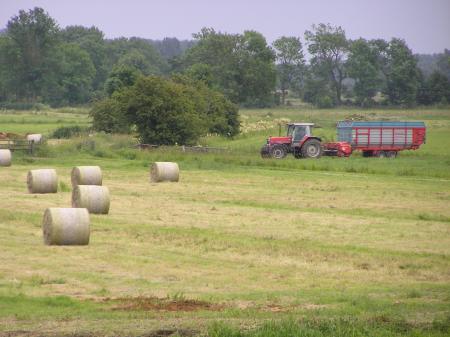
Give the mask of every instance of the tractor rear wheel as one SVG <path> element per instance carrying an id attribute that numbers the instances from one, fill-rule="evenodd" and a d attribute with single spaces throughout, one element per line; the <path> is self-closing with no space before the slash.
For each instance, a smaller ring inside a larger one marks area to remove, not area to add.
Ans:
<path id="1" fill-rule="evenodd" d="M 322 149 L 320 141 L 316 139 L 310 139 L 304 143 L 301 150 L 302 152 L 303 157 L 308 158 L 320 158 L 322 154 Z"/>
<path id="2" fill-rule="evenodd" d="M 287 152 L 286 148 L 284 145 L 276 144 L 272 146 L 270 150 L 270 155 L 272 158 L 279 159 L 283 159 L 285 156 L 286 158 Z"/>

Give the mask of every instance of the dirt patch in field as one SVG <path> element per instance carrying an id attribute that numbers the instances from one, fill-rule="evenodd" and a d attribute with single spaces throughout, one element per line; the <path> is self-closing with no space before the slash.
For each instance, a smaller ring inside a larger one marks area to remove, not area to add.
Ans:
<path id="1" fill-rule="evenodd" d="M 147 311 L 168 311 L 172 312 L 181 311 L 185 312 L 206 310 L 211 311 L 219 311 L 223 309 L 225 305 L 215 304 L 203 301 L 188 299 L 163 299 L 155 297 L 131 297 L 127 298 L 108 299 L 104 301 L 115 303 L 112 307 L 113 310 Z"/>
<path id="2" fill-rule="evenodd" d="M 172 336 L 189 337 L 193 337 L 198 335 L 198 331 L 189 330 L 181 329 L 183 330 L 162 329 L 158 330 L 142 335 L 142 337 L 168 337 Z"/>

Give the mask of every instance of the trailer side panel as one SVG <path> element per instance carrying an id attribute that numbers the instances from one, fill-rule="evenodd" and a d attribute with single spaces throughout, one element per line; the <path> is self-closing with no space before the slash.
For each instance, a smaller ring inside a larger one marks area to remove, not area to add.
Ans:
<path id="1" fill-rule="evenodd" d="M 338 140 L 350 143 L 353 149 L 365 151 L 398 151 L 408 149 L 416 149 L 425 142 L 426 129 L 424 122 L 385 122 L 383 121 L 369 122 L 344 121 L 337 124 L 338 136 Z"/>

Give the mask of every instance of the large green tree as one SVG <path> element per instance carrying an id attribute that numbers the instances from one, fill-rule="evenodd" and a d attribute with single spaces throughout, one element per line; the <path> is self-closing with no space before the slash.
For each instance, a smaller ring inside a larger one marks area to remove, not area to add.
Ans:
<path id="1" fill-rule="evenodd" d="M 58 86 L 62 92 L 56 97 L 54 97 L 55 103 L 60 105 L 63 104 L 67 105 L 82 104 L 89 101 L 91 94 L 93 81 L 95 77 L 95 67 L 88 53 L 75 44 L 61 44 L 58 49 L 57 55 L 59 59 L 58 80 Z"/>
<path id="2" fill-rule="evenodd" d="M 384 70 L 384 73 L 386 77 L 386 84 L 385 93 L 390 103 L 394 105 L 399 105 L 410 106 L 415 104 L 419 85 L 419 72 L 417 66 L 417 61 L 411 51 L 403 40 L 395 38 L 390 41 L 386 51 L 386 58 Z"/>
<path id="3" fill-rule="evenodd" d="M 6 67 L 3 72 L 8 79 L 6 81 L 10 91 L 17 100 L 24 100 L 32 102 L 39 100 L 41 97 L 55 81 L 55 64 L 58 60 L 55 58 L 56 50 L 58 43 L 58 33 L 59 29 L 55 21 L 41 8 L 37 7 L 28 11 L 21 10 L 18 15 L 11 18 L 7 25 L 6 36 L 6 41 L 3 41 L 3 47 L 1 51 L 1 59 L 6 63 L 2 66 Z"/>
<path id="4" fill-rule="evenodd" d="M 249 105 L 264 106 L 270 103 L 272 91 L 274 90 L 276 81 L 276 71 L 274 65 L 274 54 L 262 34 L 252 31 L 247 31 L 242 34 L 229 34 L 217 32 L 213 29 L 204 28 L 197 34 L 193 34 L 197 41 L 196 45 L 188 49 L 182 61 L 187 74 L 193 74 L 197 77 L 203 74 L 208 77 L 208 81 L 212 88 L 220 90 L 231 100 L 236 103 Z"/>
<path id="5" fill-rule="evenodd" d="M 273 46 L 276 53 L 276 59 L 278 64 L 277 71 L 282 97 L 282 104 L 285 105 L 286 90 L 293 88 L 299 88 L 303 79 L 304 74 L 305 62 L 300 38 L 296 37 L 288 37 L 284 36 L 274 41 Z"/>
<path id="6" fill-rule="evenodd" d="M 108 96 L 112 96 L 113 93 L 122 89 L 125 87 L 131 86 L 135 83 L 137 79 L 141 74 L 136 68 L 124 65 L 119 64 L 113 68 L 108 78 L 105 82 L 105 91 Z"/>
<path id="7" fill-rule="evenodd" d="M 378 45 L 373 41 L 369 41 L 361 38 L 351 42 L 349 55 L 346 66 L 347 68 L 348 76 L 355 80 L 354 89 L 353 87 L 357 103 L 361 105 L 365 106 L 371 103 L 373 97 L 380 88 L 381 83 L 379 57 L 379 50 Z"/>
<path id="8" fill-rule="evenodd" d="M 95 76 L 93 80 L 92 86 L 94 90 L 101 90 L 108 75 L 110 66 L 107 61 L 107 56 L 106 41 L 103 32 L 96 27 L 93 26 L 88 28 L 81 26 L 68 26 L 60 32 L 63 41 L 71 44 L 75 44 L 88 53 L 95 68 Z"/>
<path id="9" fill-rule="evenodd" d="M 239 42 L 237 47 L 238 61 L 237 67 L 238 71 L 237 79 L 239 88 L 239 103 L 243 104 L 247 106 L 263 107 L 271 105 L 273 101 L 273 94 L 276 84 L 275 52 L 269 47 L 265 38 L 262 34 L 254 31 L 245 31 L 244 34 L 239 36 Z"/>
<path id="10" fill-rule="evenodd" d="M 443 54 L 440 55 L 438 60 L 437 63 L 437 67 L 439 72 L 443 74 L 450 80 L 450 50 L 446 49 L 445 49 Z"/>
<path id="11" fill-rule="evenodd" d="M 312 71 L 315 77 L 320 77 L 325 80 L 329 81 L 335 92 L 335 100 L 337 104 L 341 104 L 343 87 L 342 83 L 346 76 L 345 67 L 345 63 L 349 48 L 349 44 L 344 31 L 341 27 L 334 27 L 329 24 L 325 24 L 313 25 L 311 32 L 306 30 L 305 36 L 308 46 L 308 50 L 312 57 L 310 62 Z"/>
<path id="12" fill-rule="evenodd" d="M 431 75 L 428 81 L 428 85 L 430 96 L 431 103 L 442 103 L 447 104 L 450 100 L 450 81 L 445 75 L 438 71 L 434 71 Z"/>
<path id="13" fill-rule="evenodd" d="M 142 52 L 136 49 L 132 49 L 127 52 L 119 58 L 116 65 L 128 67 L 136 69 L 140 73 L 144 75 L 149 75 L 155 72 L 157 72 L 146 57 Z"/>
<path id="14" fill-rule="evenodd" d="M 176 38 L 169 38 L 165 37 L 162 41 L 161 40 L 157 47 L 162 56 L 166 59 L 171 59 L 174 57 L 178 56 L 183 53 L 182 52 L 180 41 Z"/>
<path id="15" fill-rule="evenodd" d="M 157 75 L 165 73 L 168 68 L 168 64 L 161 56 L 157 50 L 145 39 L 133 37 L 134 38 L 120 38 L 111 40 L 107 40 L 107 58 L 105 61 L 108 65 L 109 69 L 111 69 L 118 64 L 131 65 L 142 69 L 147 74 Z"/>
<path id="16" fill-rule="evenodd" d="M 211 84 L 213 88 L 221 90 L 228 98 L 234 102 L 239 102 L 238 67 L 238 58 L 236 53 L 239 36 L 232 34 L 225 34 L 217 32 L 213 29 L 209 28 L 204 28 L 198 33 L 193 36 L 198 42 L 196 45 L 187 51 L 182 61 L 185 68 L 194 73 L 196 69 L 200 67 L 197 65 L 206 65 L 212 79 Z"/>

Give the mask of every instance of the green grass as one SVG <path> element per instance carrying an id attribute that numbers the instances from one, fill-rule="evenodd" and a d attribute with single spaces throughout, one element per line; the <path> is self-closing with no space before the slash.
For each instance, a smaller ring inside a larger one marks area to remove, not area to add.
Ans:
<path id="1" fill-rule="evenodd" d="M 446 336 L 449 331 L 450 303 L 450 208 L 450 110 L 317 110 L 301 109 L 243 110 L 243 118 L 252 130 L 262 125 L 269 125 L 269 129 L 251 131 L 232 140 L 214 136 L 204 137 L 201 144 L 226 148 L 227 152 L 215 154 L 182 153 L 177 147 L 145 151 L 134 149 L 135 139 L 129 136 L 99 134 L 89 137 L 77 137 L 67 140 L 51 140 L 33 157 L 15 152 L 12 167 L 0 168 L 2 198 L 0 220 L 0 334 L 58 335 L 135 336 L 159 335 L 258 336 Z M 322 126 L 316 133 L 332 140 L 335 121 L 353 114 L 361 114 L 373 119 L 386 118 L 425 120 L 427 127 L 427 143 L 417 151 L 402 152 L 395 160 L 362 157 L 357 154 L 349 158 L 322 158 L 318 160 L 262 160 L 258 151 L 267 136 L 278 132 L 276 127 L 259 121 L 286 118 L 298 121 L 313 121 Z M 70 171 L 74 165 L 100 165 L 104 173 L 104 184 L 111 190 L 111 212 L 108 216 L 91 215 L 91 241 L 88 247 L 49 247 L 42 244 L 41 220 L 46 207 L 69 207 L 71 194 Z M 41 132 L 49 134 L 61 125 L 90 126 L 86 112 L 54 110 L 34 113 L 0 114 L 1 132 Z M 59 194 L 33 195 L 26 193 L 26 174 L 29 169 L 55 167 L 59 177 Z M 149 165 L 155 161 L 177 161 L 181 169 L 180 183 L 150 184 Z M 155 310 L 154 302 L 164 306 Z M 185 308 L 193 301 L 192 311 Z"/>
<path id="2" fill-rule="evenodd" d="M 47 136 L 48 135 L 59 127 L 68 126 L 86 126 L 90 125 L 90 120 L 87 109 L 75 108 L 64 108 L 64 109 L 44 111 L 33 111 L 35 112 L 25 111 L 0 110 L 0 132 L 7 132 L 20 134 L 33 133 L 41 133 Z"/>

